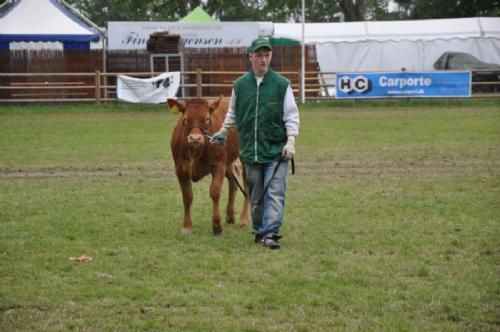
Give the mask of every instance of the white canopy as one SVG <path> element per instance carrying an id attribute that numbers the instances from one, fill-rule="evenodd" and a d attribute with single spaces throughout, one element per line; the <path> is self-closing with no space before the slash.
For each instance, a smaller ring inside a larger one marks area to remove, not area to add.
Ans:
<path id="1" fill-rule="evenodd" d="M 433 40 L 440 39 L 445 40 L 458 38 L 462 39 L 476 37 L 486 38 L 491 37 L 500 38 L 500 18 L 479 17 L 475 18 L 421 20 L 395 21 L 372 21 L 337 23 L 305 23 L 305 43 L 329 43 L 375 41 L 381 42 L 406 40 L 411 41 Z M 274 37 L 301 40 L 301 24 L 274 23 Z"/>
<path id="2" fill-rule="evenodd" d="M 484 62 L 500 64 L 500 18 L 480 18 L 444 19 L 428 20 L 355 22 L 343 23 L 305 23 L 305 43 L 316 44 L 317 58 L 321 71 L 334 73 L 343 72 L 387 72 L 404 70 L 409 71 L 434 71 L 433 65 L 444 52 L 458 52 L 469 53 Z M 274 37 L 282 37 L 301 40 L 301 24 L 275 24 Z M 329 84 L 334 80 L 326 78 Z"/>
<path id="3" fill-rule="evenodd" d="M 89 42 L 99 40 L 100 36 L 73 14 L 60 1 L 54 0 L 16 0 L 7 11 L 0 16 L 0 43 L 3 43 L 3 48 L 11 42 L 61 42 L 73 48 L 88 48 Z"/>

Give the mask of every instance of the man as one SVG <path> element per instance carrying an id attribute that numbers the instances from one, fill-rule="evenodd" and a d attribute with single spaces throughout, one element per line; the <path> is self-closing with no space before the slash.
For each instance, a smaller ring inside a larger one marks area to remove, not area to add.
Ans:
<path id="1" fill-rule="evenodd" d="M 271 249 L 280 249 L 280 238 L 279 231 L 283 223 L 286 188 L 286 179 L 288 171 L 288 161 L 294 157 L 295 151 L 295 139 L 299 132 L 299 115 L 289 80 L 274 71 L 269 67 L 272 56 L 272 48 L 268 39 L 262 38 L 256 38 L 252 43 L 249 50 L 249 58 L 252 70 L 237 79 L 234 83 L 229 109 L 222 128 L 212 136 L 211 142 L 224 144 L 227 134 L 236 127 L 239 135 L 240 157 L 243 163 L 249 190 L 249 199 L 252 207 L 251 212 L 253 227 L 255 231 L 255 242 Z"/>

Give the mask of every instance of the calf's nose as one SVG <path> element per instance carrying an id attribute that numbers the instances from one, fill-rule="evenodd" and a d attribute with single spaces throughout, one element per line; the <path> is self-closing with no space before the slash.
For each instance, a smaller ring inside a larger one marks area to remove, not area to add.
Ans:
<path id="1" fill-rule="evenodd" d="M 195 134 L 191 134 L 189 135 L 188 136 L 188 143 L 200 144 L 203 143 L 203 135 Z"/>

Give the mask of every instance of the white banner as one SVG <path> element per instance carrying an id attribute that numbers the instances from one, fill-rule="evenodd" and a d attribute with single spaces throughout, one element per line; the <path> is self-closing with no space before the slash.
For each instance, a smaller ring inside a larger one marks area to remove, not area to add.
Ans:
<path id="1" fill-rule="evenodd" d="M 108 22 L 108 50 L 123 50 L 146 49 L 146 44 L 151 33 L 164 30 L 168 31 L 171 34 L 177 34 L 181 36 L 181 42 L 183 47 L 188 48 L 212 48 L 235 47 L 248 47 L 254 39 L 259 36 L 259 22 L 224 22 L 202 23 L 164 22 L 123 22 Z"/>
<path id="2" fill-rule="evenodd" d="M 130 77 L 123 75 L 119 75 L 117 79 L 117 96 L 118 100 L 133 103 L 149 103 L 154 104 L 167 102 L 167 98 L 175 98 L 180 85 L 180 72 L 167 72 L 153 78 L 141 79 Z"/>

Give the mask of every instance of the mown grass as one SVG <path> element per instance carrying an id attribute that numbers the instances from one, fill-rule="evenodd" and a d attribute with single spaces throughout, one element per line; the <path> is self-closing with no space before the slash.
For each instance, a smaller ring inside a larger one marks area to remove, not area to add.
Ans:
<path id="1" fill-rule="evenodd" d="M 156 106 L 92 105 L 3 107 L 0 111 L 0 331 L 284 331 L 379 330 L 437 331 L 496 330 L 500 328 L 499 306 L 500 138 L 500 105 L 496 102 L 424 103 L 396 104 L 309 104 L 302 108 L 302 130 L 297 145 L 297 174 L 290 177 L 283 245 L 281 251 L 269 251 L 255 245 L 250 231 L 226 224 L 222 237 L 211 235 L 208 179 L 195 185 L 194 235 L 181 236 L 182 203 L 169 151 L 169 136 L 177 117 Z M 83 254 L 94 257 L 91 263 L 71 263 L 68 257 Z"/>

